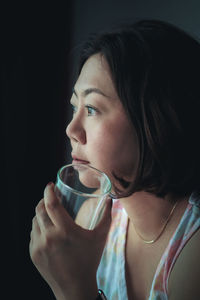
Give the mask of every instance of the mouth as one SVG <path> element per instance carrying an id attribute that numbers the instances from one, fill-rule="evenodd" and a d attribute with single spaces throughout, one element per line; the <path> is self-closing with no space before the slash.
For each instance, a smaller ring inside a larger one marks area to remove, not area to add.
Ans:
<path id="1" fill-rule="evenodd" d="M 77 157 L 73 155 L 72 156 L 72 160 L 73 158 L 72 163 L 75 164 L 89 164 L 89 161 L 84 160 L 81 158 Z"/>

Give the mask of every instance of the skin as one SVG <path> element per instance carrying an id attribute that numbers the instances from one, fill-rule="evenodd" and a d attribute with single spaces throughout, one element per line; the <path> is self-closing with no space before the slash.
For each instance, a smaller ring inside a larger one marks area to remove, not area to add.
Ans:
<path id="1" fill-rule="evenodd" d="M 102 55 L 98 54 L 89 58 L 84 65 L 80 75 L 75 85 L 71 101 L 74 111 L 73 118 L 66 131 L 71 143 L 73 158 L 86 161 L 93 166 L 106 173 L 114 184 L 119 184 L 113 176 L 113 172 L 125 180 L 133 180 L 138 162 L 138 144 L 135 131 L 123 108 L 114 86 L 107 63 Z M 110 214 L 111 207 L 108 201 L 104 217 L 98 226 L 92 231 L 85 230 L 74 223 L 57 199 L 53 190 L 53 184 L 45 189 L 44 197 L 39 203 L 36 209 L 36 215 L 33 220 L 33 226 L 31 234 L 30 250 L 31 258 L 41 274 L 52 289 L 57 300 L 95 299 L 97 292 L 96 273 L 111 221 Z M 188 199 L 174 199 L 172 195 L 168 195 L 164 198 L 159 198 L 151 194 L 141 191 L 120 200 L 128 215 L 129 221 L 125 253 L 126 257 L 126 278 L 129 299 L 142 300 L 147 299 L 156 268 L 163 253 L 187 206 Z M 164 232 L 156 243 L 149 245 L 145 244 L 137 234 L 135 229 L 146 240 L 154 239 L 159 233 L 173 206 L 172 200 L 179 202 Z M 85 207 L 79 216 L 79 224 L 81 224 L 89 207 Z M 198 247 L 193 237 L 190 242 L 192 251 Z M 177 260 L 176 274 L 180 273 L 181 267 Z M 178 277 L 174 276 L 173 282 L 177 284 Z M 194 263 L 190 261 L 191 271 Z M 175 290 L 172 282 L 170 288 Z M 171 293 L 176 300 L 185 298 L 177 298 Z M 200 296 L 200 290 L 197 285 L 197 289 Z M 193 283 L 189 282 L 191 289 Z M 183 291 L 186 286 L 182 286 Z"/>
<path id="2" fill-rule="evenodd" d="M 85 64 L 75 86 L 73 95 L 71 99 L 71 103 L 73 107 L 74 113 L 72 121 L 68 126 L 66 132 L 71 142 L 72 148 L 72 155 L 87 161 L 93 166 L 107 174 L 113 183 L 118 184 L 111 173 L 113 172 L 126 180 L 132 180 L 138 159 L 137 144 L 137 138 L 133 127 L 125 112 L 121 102 L 117 94 L 112 81 L 107 63 L 105 59 L 98 54 L 91 57 Z M 92 89 L 97 89 L 100 91 L 87 92 Z"/>
<path id="3" fill-rule="evenodd" d="M 38 204 L 36 208 L 36 214 L 33 220 L 30 245 L 30 255 L 33 262 L 41 275 L 51 288 L 57 300 L 82 300 L 95 299 L 97 294 L 96 273 L 105 242 L 111 219 L 110 210 L 111 212 L 111 201 L 107 203 L 104 215 L 102 220 L 93 231 L 86 230 L 74 223 L 64 208 L 56 197 L 54 191 L 54 184 L 52 183 L 47 185 L 44 192 L 44 198 Z"/>
<path id="4" fill-rule="evenodd" d="M 200 246 L 200 231 L 198 230 L 194 235 L 189 243 L 186 244 L 179 257 L 172 271 L 171 275 L 169 279 L 169 290 L 170 300 L 177 300 L 182 299 L 180 300 L 193 299 L 200 299 L 200 290 L 199 286 L 200 270 L 199 264 L 200 260 L 200 256 L 199 252 Z M 192 280 L 187 280 L 191 277 L 192 275 Z"/>

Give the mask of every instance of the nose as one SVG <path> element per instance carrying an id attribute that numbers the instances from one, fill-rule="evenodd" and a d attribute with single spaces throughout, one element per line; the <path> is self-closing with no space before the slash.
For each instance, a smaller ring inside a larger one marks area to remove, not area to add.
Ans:
<path id="1" fill-rule="evenodd" d="M 83 120 L 82 122 L 80 115 L 79 117 L 77 113 L 77 116 L 76 114 L 68 125 L 66 129 L 66 133 L 69 138 L 71 141 L 72 142 L 80 143 L 81 144 L 85 144 L 86 142 L 86 132 L 83 125 Z"/>

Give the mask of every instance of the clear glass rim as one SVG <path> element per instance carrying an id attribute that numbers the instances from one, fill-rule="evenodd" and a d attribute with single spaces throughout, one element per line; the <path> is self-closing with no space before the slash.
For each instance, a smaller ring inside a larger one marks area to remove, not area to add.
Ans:
<path id="1" fill-rule="evenodd" d="M 57 177 L 57 181 L 59 181 L 67 190 L 71 191 L 75 194 L 81 196 L 91 198 L 97 198 L 102 197 L 107 195 L 111 195 L 110 194 L 112 187 L 112 185 L 110 180 L 108 176 L 103 172 L 88 164 L 74 163 L 70 164 L 65 165 L 58 170 Z M 63 170 L 63 169 L 74 166 L 79 166 L 80 168 L 80 165 L 93 170 L 95 171 L 102 176 L 104 176 L 107 180 L 109 184 L 106 192 L 105 192 L 101 194 L 92 194 L 86 193 L 79 191 L 78 191 L 71 187 L 65 184 L 60 177 L 60 175 Z"/>

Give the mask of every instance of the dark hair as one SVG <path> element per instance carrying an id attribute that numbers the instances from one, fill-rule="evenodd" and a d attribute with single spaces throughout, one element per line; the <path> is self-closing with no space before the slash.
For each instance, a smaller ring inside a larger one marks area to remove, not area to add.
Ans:
<path id="1" fill-rule="evenodd" d="M 137 191 L 144 190 L 163 197 L 169 193 L 179 196 L 188 195 L 194 190 L 199 188 L 200 178 L 199 174 L 200 170 L 199 126 L 200 102 L 200 44 L 188 34 L 171 24 L 156 20 L 144 20 L 132 24 L 126 25 L 112 31 L 91 36 L 82 49 L 79 68 L 79 73 L 85 61 L 94 54 L 100 53 L 107 59 L 116 90 L 137 132 L 140 156 L 136 179 L 129 186 L 129 194 Z"/>

